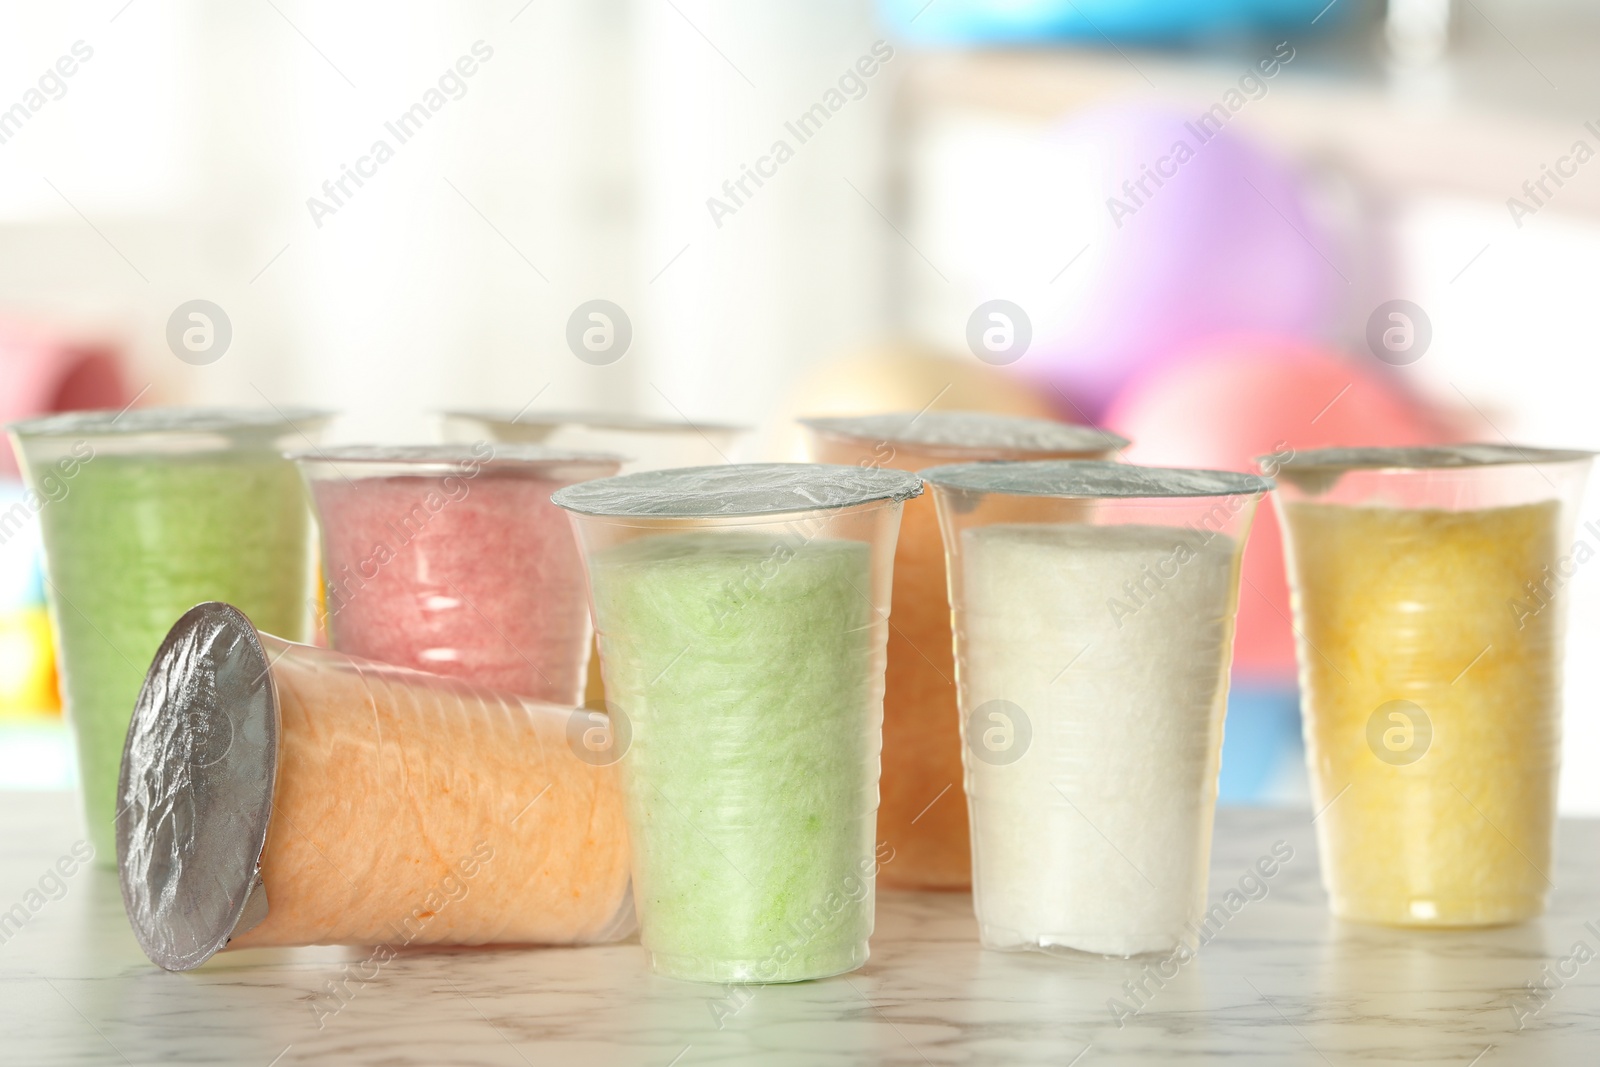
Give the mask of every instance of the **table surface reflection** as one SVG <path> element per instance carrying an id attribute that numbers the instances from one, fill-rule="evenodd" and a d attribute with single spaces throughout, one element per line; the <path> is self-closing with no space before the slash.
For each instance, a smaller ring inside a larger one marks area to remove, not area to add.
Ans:
<path id="1" fill-rule="evenodd" d="M 694 1067 L 705 1064 L 809 1065 L 1258 1063 L 1267 1064 L 1583 1064 L 1600 1062 L 1600 962 L 1586 959 L 1600 944 L 1600 821 L 1564 822 L 1552 911 L 1543 920 L 1518 927 L 1456 932 L 1402 931 L 1337 923 L 1326 914 L 1307 813 L 1235 809 L 1219 814 L 1210 889 L 1218 902 L 1280 840 L 1295 853 L 1260 890 L 1256 885 L 1198 957 L 1171 976 L 1146 975 L 1144 962 L 980 951 L 967 895 L 883 893 L 868 965 L 852 975 L 812 983 L 733 990 L 653 978 L 636 943 L 581 949 L 405 950 L 364 983 L 353 967 L 370 953 L 356 949 L 256 950 L 224 954 L 194 973 L 169 974 L 146 962 L 126 925 L 113 876 L 83 869 L 43 896 L 28 895 L 81 835 L 73 798 L 66 794 L 0 794 L 0 912 L 21 905 L 30 918 L 18 931 L 0 927 L 0 1062 L 38 1066 L 57 1064 L 222 1063 L 285 1067 L 297 1063 Z M 1549 986 L 1541 1000 L 1528 997 L 1528 982 Z M 347 990 L 331 1013 L 330 982 Z M 1135 999 L 1125 981 L 1147 990 Z"/>

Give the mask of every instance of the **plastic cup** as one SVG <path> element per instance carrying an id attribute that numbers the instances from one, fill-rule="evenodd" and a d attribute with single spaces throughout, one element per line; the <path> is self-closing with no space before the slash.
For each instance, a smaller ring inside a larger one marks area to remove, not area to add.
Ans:
<path id="1" fill-rule="evenodd" d="M 695 423 L 589 411 L 539 412 L 483 411 L 451 411 L 440 414 L 442 433 L 447 442 L 470 443 L 487 439 L 493 442 L 535 444 L 580 451 L 615 453 L 623 457 L 623 473 L 678 467 L 730 463 L 747 428 L 725 424 Z"/>
<path id="2" fill-rule="evenodd" d="M 1330 449 L 1301 453 L 1280 464 L 1278 497 L 1296 625 L 1305 735 L 1324 880 L 1333 913 L 1344 919 L 1407 926 L 1474 926 L 1522 921 L 1544 911 L 1550 886 L 1560 752 L 1565 585 L 1591 548 L 1572 543 L 1577 506 L 1592 454 L 1491 445 L 1422 448 Z"/>
<path id="3" fill-rule="evenodd" d="M 227 604 L 209 603 L 192 608 L 174 625 L 153 661 L 133 714 L 121 767 L 116 845 L 124 903 L 137 938 L 151 960 L 172 971 L 197 967 L 221 948 L 339 944 L 379 946 L 366 963 L 380 966 L 404 945 L 512 943 L 569 944 L 615 940 L 633 927 L 622 803 L 613 769 L 583 758 L 566 740 L 574 709 L 539 703 L 464 682 L 289 642 L 258 632 L 245 616 Z"/>
<path id="4" fill-rule="evenodd" d="M 1112 956 L 1191 951 L 1215 932 L 1206 909 L 1207 876 L 1242 548 L 1257 502 L 1272 483 L 1249 474 L 1133 467 L 1114 463 L 1051 461 L 951 465 L 921 472 L 933 490 L 948 552 L 965 772 L 972 830 L 974 901 L 983 945 L 1000 950 L 1075 950 Z"/>
<path id="5" fill-rule="evenodd" d="M 967 806 L 962 784 L 961 748 L 944 547 L 932 498 L 907 500 L 896 550 L 891 632 L 888 638 L 879 837 L 895 849 L 896 861 L 881 872 L 880 885 L 893 888 L 965 890 L 971 883 Z M 801 419 L 813 461 L 916 471 L 941 464 L 972 461 L 1111 458 L 1128 441 L 1096 429 L 1045 420 L 971 412 L 926 411 L 855 417 Z"/>
<path id="6" fill-rule="evenodd" d="M 561 412 L 453 411 L 440 414 L 443 439 L 453 442 L 491 441 L 613 453 L 622 457 L 621 473 L 726 463 L 737 457 L 740 442 L 748 428 L 723 424 L 681 422 L 612 413 L 573 411 Z M 584 703 L 591 708 L 605 708 L 605 697 L 598 654 L 590 654 Z"/>
<path id="7" fill-rule="evenodd" d="M 111 863 L 117 773 L 128 722 L 147 666 L 174 619 L 201 600 L 227 599 L 272 630 L 293 639 L 309 638 L 312 616 L 306 607 L 316 579 L 311 518 L 295 469 L 280 453 L 290 445 L 304 445 L 328 420 L 322 413 L 191 409 L 143 410 L 72 413 L 11 424 L 9 430 L 28 481 L 39 497 L 48 599 L 68 715 L 74 731 L 89 835 L 103 864 Z"/>
<path id="8" fill-rule="evenodd" d="M 759 464 L 647 472 L 570 487 L 555 493 L 555 503 L 572 511 L 585 556 L 616 748 L 620 752 L 642 941 L 655 972 L 675 978 L 721 982 L 795 982 L 853 970 L 865 961 L 873 914 L 874 840 L 887 616 L 900 503 L 921 492 L 920 479 L 901 472 L 799 464 Z"/>
<path id="9" fill-rule="evenodd" d="M 552 492 L 565 485 L 615 474 L 620 463 L 615 456 L 563 452 L 536 445 L 339 447 L 295 454 L 316 506 L 322 538 L 328 631 L 333 648 L 363 657 L 472 680 L 492 688 L 566 705 L 582 703 L 591 635 L 587 595 L 579 552 L 567 515 L 548 500 Z"/>

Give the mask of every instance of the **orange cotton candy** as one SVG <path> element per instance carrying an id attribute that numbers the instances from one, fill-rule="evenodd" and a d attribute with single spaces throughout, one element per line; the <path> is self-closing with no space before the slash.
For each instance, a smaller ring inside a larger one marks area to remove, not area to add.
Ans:
<path id="1" fill-rule="evenodd" d="M 566 741 L 568 710 L 527 702 L 472 686 L 263 638 L 281 703 L 281 755 L 275 800 L 261 865 L 269 906 L 267 918 L 228 947 L 316 944 L 387 944 L 580 943 L 618 937 L 631 923 L 627 839 L 615 769 L 579 760 Z"/>

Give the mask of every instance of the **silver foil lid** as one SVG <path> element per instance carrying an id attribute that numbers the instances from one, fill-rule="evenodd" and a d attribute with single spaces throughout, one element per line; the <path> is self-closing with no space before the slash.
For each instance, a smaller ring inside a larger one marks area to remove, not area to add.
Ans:
<path id="1" fill-rule="evenodd" d="M 448 417 L 553 429 L 565 426 L 576 426 L 591 429 L 646 433 L 742 433 L 748 431 L 748 427 L 730 424 L 668 420 L 635 415 L 589 411 L 534 411 L 520 412 L 485 410 L 453 410 L 441 413 Z"/>
<path id="2" fill-rule="evenodd" d="M 552 494 L 553 503 L 577 513 L 601 516 L 653 518 L 709 518 L 757 516 L 849 507 L 874 502 L 900 502 L 922 493 L 922 480 L 915 474 L 894 470 L 823 464 L 767 463 L 681 468 L 647 471 L 565 487 Z"/>
<path id="3" fill-rule="evenodd" d="M 1395 470 L 1453 469 L 1520 464 L 1532 465 L 1590 460 L 1596 453 L 1585 451 L 1536 448 L 1507 444 L 1457 444 L 1440 446 L 1326 448 L 1298 452 L 1286 458 L 1276 456 L 1260 458 L 1260 462 L 1270 462 L 1288 478 L 1300 471 Z"/>
<path id="4" fill-rule="evenodd" d="M 122 897 L 137 940 L 151 960 L 169 971 L 198 967 L 237 935 L 257 925 L 268 914 L 260 862 L 272 810 L 279 756 L 279 708 L 269 663 L 253 625 L 238 609 L 218 601 L 192 607 L 168 632 L 148 672 L 130 723 L 119 778 L 116 842 Z"/>
<path id="5" fill-rule="evenodd" d="M 1224 496 L 1265 493 L 1274 487 L 1271 479 L 1237 472 L 1193 469 L 1146 467 L 1103 461 L 1049 460 L 1042 461 L 970 463 L 934 467 L 919 474 L 936 487 L 1017 495 L 1075 498 L 1175 498 Z"/>
<path id="6" fill-rule="evenodd" d="M 593 468 L 578 475 L 584 478 L 597 478 L 616 471 L 627 458 L 610 452 L 566 450 L 535 444 L 494 444 L 485 448 L 477 445 L 447 443 L 422 445 L 338 445 L 289 452 L 288 458 L 307 465 L 317 464 L 415 468 L 419 474 L 433 470 L 452 472 L 465 465 L 477 465 L 503 473 L 522 473 L 536 475 L 558 468 Z"/>
<path id="7" fill-rule="evenodd" d="M 319 428 L 332 418 L 332 412 L 308 408 L 156 408 L 68 412 L 10 423 L 6 429 L 23 437 L 71 437 L 176 433 L 232 433 L 258 431 L 265 433 L 278 433 L 299 428 Z"/>
<path id="8" fill-rule="evenodd" d="M 974 449 L 1050 453 L 1072 452 L 1099 453 L 1119 450 L 1128 446 L 1129 440 L 1096 428 L 1043 419 L 967 411 L 928 411 L 889 413 L 855 417 L 810 417 L 797 420 L 818 435 L 958 451 Z"/>

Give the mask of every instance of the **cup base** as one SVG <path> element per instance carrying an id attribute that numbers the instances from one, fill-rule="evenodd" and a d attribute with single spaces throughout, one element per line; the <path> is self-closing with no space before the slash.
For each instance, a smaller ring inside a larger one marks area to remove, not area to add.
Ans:
<path id="1" fill-rule="evenodd" d="M 1062 956 L 1085 955 L 1123 959 L 1173 953 L 1185 944 L 1184 938 L 1171 933 L 1082 932 L 1074 933 L 1040 932 L 1027 935 L 1015 930 L 980 923 L 980 943 L 984 948 L 1006 952 L 1036 952 Z"/>
<path id="2" fill-rule="evenodd" d="M 1541 897 L 1518 897 L 1472 900 L 1454 900 L 1426 897 L 1370 899 L 1330 896 L 1330 911 L 1340 920 L 1371 925 L 1423 928 L 1466 928 L 1511 925 L 1537 918 L 1546 911 L 1546 901 Z"/>
<path id="3" fill-rule="evenodd" d="M 764 957 L 747 959 L 723 959 L 649 952 L 652 973 L 677 980 L 722 984 L 778 984 L 814 980 L 854 971 L 864 965 L 869 955 L 867 941 L 834 947 L 820 947 L 787 957 L 780 962 L 776 953 Z"/>
<path id="4" fill-rule="evenodd" d="M 85 827 L 83 838 L 91 845 L 94 854 L 90 864 L 98 868 L 111 871 L 118 871 L 118 858 L 113 820 L 111 813 L 89 812 L 85 810 L 84 817 Z M 80 764 L 80 775 L 85 775 L 85 770 Z"/>

